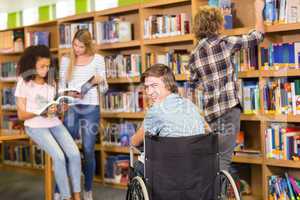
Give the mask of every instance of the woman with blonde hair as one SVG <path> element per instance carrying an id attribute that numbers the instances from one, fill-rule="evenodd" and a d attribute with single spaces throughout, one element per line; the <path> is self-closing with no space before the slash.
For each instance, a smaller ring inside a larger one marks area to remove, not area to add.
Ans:
<path id="1" fill-rule="evenodd" d="M 93 76 L 91 83 L 97 86 L 92 88 L 83 96 L 78 93 L 73 92 L 68 94 L 79 99 L 77 104 L 70 107 L 64 116 L 64 124 L 74 139 L 75 140 L 82 139 L 83 161 L 84 186 L 83 197 L 84 200 L 92 200 L 92 185 L 95 169 L 95 146 L 96 138 L 98 133 L 100 116 L 99 99 L 99 92 L 104 93 L 108 88 L 107 82 L 105 76 L 105 65 L 103 56 L 102 56 L 94 52 L 92 37 L 89 31 L 85 29 L 81 29 L 76 32 L 72 41 L 72 51 L 70 57 L 62 57 L 60 65 L 60 77 L 59 86 L 60 90 L 71 88 L 78 88 Z"/>

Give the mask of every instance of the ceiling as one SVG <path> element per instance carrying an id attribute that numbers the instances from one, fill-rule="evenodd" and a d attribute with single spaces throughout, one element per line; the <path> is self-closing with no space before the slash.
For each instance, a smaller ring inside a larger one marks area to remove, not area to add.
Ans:
<path id="1" fill-rule="evenodd" d="M 12 12 L 22 10 L 28 8 L 36 7 L 39 6 L 43 5 L 47 5 L 55 3 L 59 1 L 65 1 L 63 0 L 0 0 L 0 12 Z"/>

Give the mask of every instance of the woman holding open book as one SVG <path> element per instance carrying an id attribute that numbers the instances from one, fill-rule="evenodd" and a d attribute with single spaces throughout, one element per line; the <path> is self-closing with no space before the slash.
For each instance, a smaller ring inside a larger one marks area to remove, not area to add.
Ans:
<path id="1" fill-rule="evenodd" d="M 17 112 L 20 120 L 24 120 L 24 124 L 26 132 L 32 140 L 36 143 L 46 152 L 52 157 L 54 165 L 54 172 L 56 181 L 61 192 L 61 199 L 67 199 L 80 200 L 80 193 L 81 187 L 80 183 L 81 167 L 80 153 L 75 143 L 65 127 L 56 115 L 58 110 L 56 104 L 47 107 L 45 113 L 41 114 L 40 110 L 53 101 L 55 94 L 55 88 L 50 84 L 54 82 L 51 78 L 51 61 L 51 55 L 48 47 L 41 45 L 29 47 L 25 50 L 19 61 L 17 70 L 19 78 L 17 84 L 15 94 L 17 101 Z M 72 188 L 70 188 L 66 164 L 66 160 L 68 160 L 69 166 L 69 172 Z M 73 198 L 71 198 L 71 192 L 73 192 Z"/>
<path id="2" fill-rule="evenodd" d="M 77 104 L 69 107 L 69 108 L 64 117 L 64 123 L 72 136 L 75 140 L 82 139 L 82 144 L 84 159 L 83 165 L 84 183 L 84 187 L 83 196 L 84 200 L 92 200 L 92 185 L 95 169 L 95 146 L 96 138 L 98 133 L 100 116 L 99 99 L 99 92 L 104 93 L 108 88 L 106 78 L 104 58 L 100 55 L 95 53 L 93 46 L 92 37 L 89 31 L 85 29 L 80 29 L 75 34 L 72 43 L 72 52 L 70 57 L 64 57 L 61 59 L 60 72 L 59 91 L 73 97 L 78 98 Z"/>

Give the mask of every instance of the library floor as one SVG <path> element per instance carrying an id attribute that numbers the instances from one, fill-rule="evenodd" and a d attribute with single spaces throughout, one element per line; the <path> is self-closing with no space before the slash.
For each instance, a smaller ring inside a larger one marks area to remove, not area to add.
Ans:
<path id="1" fill-rule="evenodd" d="M 44 187 L 43 189 L 44 184 L 43 182 L 44 178 L 42 173 L 34 173 L 26 171 L 21 171 L 14 169 L 6 169 L 0 167 L 0 199 L 3 200 L 43 200 L 44 198 Z M 94 183 L 94 200 L 120 200 L 124 199 L 126 194 L 126 190 L 114 189 L 107 187 L 105 187 L 100 184 Z"/>

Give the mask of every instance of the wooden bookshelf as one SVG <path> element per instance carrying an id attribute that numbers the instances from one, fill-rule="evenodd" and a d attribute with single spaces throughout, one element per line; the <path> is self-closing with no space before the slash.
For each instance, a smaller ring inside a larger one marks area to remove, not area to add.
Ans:
<path id="1" fill-rule="evenodd" d="M 145 44 L 143 45 L 149 45 L 166 44 L 171 43 L 188 42 L 193 42 L 194 37 L 193 36 L 192 34 L 188 34 L 190 35 L 185 35 L 171 36 L 158 38 L 152 39 L 144 39 L 143 43 Z"/>
<path id="2" fill-rule="evenodd" d="M 120 78 L 108 78 L 107 80 L 108 84 L 117 84 L 132 83 L 140 83 L 140 77 L 131 77 L 127 78 L 124 77 Z"/>
<path id="3" fill-rule="evenodd" d="M 143 119 L 145 113 L 143 112 L 129 113 L 131 112 L 101 112 L 101 117 L 104 118 L 114 118 L 131 119 Z"/>
<path id="4" fill-rule="evenodd" d="M 233 161 L 235 163 L 242 163 L 251 164 L 262 165 L 263 163 L 263 158 L 260 156 L 256 157 L 252 156 L 254 157 L 248 156 L 233 156 L 232 162 Z"/>
<path id="5" fill-rule="evenodd" d="M 97 50 L 111 50 L 115 49 L 126 48 L 139 47 L 141 43 L 139 42 L 141 41 L 133 40 L 135 41 L 126 42 L 114 43 L 100 44 L 96 46 Z"/>
<path id="6" fill-rule="evenodd" d="M 150 52 L 165 51 L 177 49 L 183 49 L 192 50 L 197 43 L 192 34 L 163 37 L 154 39 L 144 39 L 143 23 L 145 18 L 151 15 L 160 14 L 170 14 L 188 11 L 191 15 L 191 17 L 195 16 L 198 6 L 207 5 L 208 0 L 153 0 L 148 3 L 138 4 L 99 11 L 66 17 L 61 19 L 8 30 L 18 30 L 31 31 L 49 29 L 54 36 L 54 41 L 51 41 L 50 47 L 51 53 L 60 55 L 72 52 L 70 48 L 59 48 L 59 25 L 65 23 L 70 23 L 90 20 L 94 22 L 108 19 L 110 17 L 119 17 L 131 21 L 134 25 L 134 39 L 128 42 L 100 44 L 96 45 L 97 52 L 107 55 L 137 53 L 141 54 L 142 68 L 143 72 L 146 67 L 146 53 Z M 264 132 L 267 126 L 266 124 L 272 122 L 277 122 L 300 123 L 300 115 L 275 115 L 265 114 L 261 111 L 260 113 L 251 115 L 241 114 L 241 122 L 245 124 L 246 128 L 250 134 L 256 133 L 250 136 L 252 145 L 257 145 L 255 148 L 261 151 L 262 155 L 258 157 L 242 156 L 233 156 L 233 162 L 251 166 L 251 187 L 253 190 L 253 195 L 243 197 L 243 199 L 267 199 L 268 193 L 267 189 L 268 185 L 267 178 L 274 173 L 273 167 L 282 171 L 286 168 L 292 168 L 299 171 L 300 166 L 300 162 L 280 160 L 266 159 L 265 150 Z M 239 35 L 248 33 L 255 25 L 253 0 L 247 1 L 239 1 L 235 0 L 234 5 L 236 18 L 234 21 L 235 27 L 231 30 L 224 30 L 221 34 L 230 35 Z M 299 41 L 300 39 L 296 32 L 300 30 L 300 23 L 295 23 L 291 24 L 277 24 L 270 26 L 266 26 L 266 31 L 265 40 L 286 42 Z M 259 70 L 245 71 L 239 73 L 239 79 L 257 79 L 260 85 L 267 77 L 300 77 L 300 69 L 263 70 L 259 66 Z M 106 154 L 128 154 L 128 147 L 107 146 L 102 143 L 96 145 L 96 151 L 100 151 L 101 174 L 95 178 L 96 181 L 108 186 L 123 188 L 127 186 L 120 184 L 107 183 L 104 179 L 104 166 Z M 145 112 L 127 113 L 129 112 L 101 112 L 101 120 L 105 121 L 128 120 L 143 120 Z M 107 80 L 111 87 L 121 88 L 131 83 L 138 85 L 140 82 L 140 77 L 134 77 L 132 78 L 112 78 Z M 28 140 L 28 136 L 24 135 L 0 135 L 0 143 L 15 140 Z M 20 56 L 22 52 L 12 52 L 10 53 L 0 53 L 0 62 L 11 60 L 15 60 Z M 176 75 L 176 81 L 184 81 L 188 80 L 188 75 Z M 50 161 L 48 157 L 46 171 L 48 176 L 52 175 Z M 0 87 L 15 84 L 15 80 L 6 82 L 0 81 Z M 1 108 L 0 114 L 15 113 L 15 111 L 6 111 Z M 46 184 L 48 192 L 52 190 L 51 181 Z M 252 128 L 250 124 L 255 124 Z"/>

